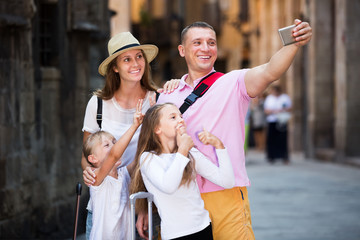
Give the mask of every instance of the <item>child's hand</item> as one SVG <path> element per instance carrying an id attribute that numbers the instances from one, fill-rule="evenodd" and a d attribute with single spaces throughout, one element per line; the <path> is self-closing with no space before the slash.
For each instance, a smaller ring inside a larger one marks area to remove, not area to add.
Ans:
<path id="1" fill-rule="evenodd" d="M 185 131 L 183 127 L 178 127 L 177 130 L 176 141 L 177 139 L 178 152 L 185 156 L 187 156 L 191 148 L 194 147 L 194 143 L 192 139 Z"/>
<path id="2" fill-rule="evenodd" d="M 215 147 L 217 149 L 223 149 L 225 148 L 223 144 L 219 138 L 218 138 L 214 135 L 209 132 L 204 128 L 203 131 L 198 134 L 198 137 L 201 142 L 206 145 L 210 144 L 211 145 Z"/>
<path id="3" fill-rule="evenodd" d="M 141 124 L 143 120 L 144 116 L 144 115 L 141 111 L 142 109 L 143 99 L 139 99 L 136 107 L 136 111 L 134 115 L 134 122 L 133 124 L 137 127 L 139 127 Z"/>

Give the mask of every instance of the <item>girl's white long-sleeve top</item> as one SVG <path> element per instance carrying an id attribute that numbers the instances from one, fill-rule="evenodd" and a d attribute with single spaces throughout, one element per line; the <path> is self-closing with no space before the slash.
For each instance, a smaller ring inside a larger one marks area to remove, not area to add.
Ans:
<path id="1" fill-rule="evenodd" d="M 147 190 L 154 195 L 154 203 L 156 204 L 161 220 L 161 233 L 162 239 L 168 239 L 175 238 L 195 233 L 202 230 L 209 225 L 210 221 L 209 214 L 204 208 L 204 203 L 201 198 L 199 189 L 195 179 L 188 185 L 187 184 L 179 186 L 183 175 L 184 168 L 190 160 L 186 157 L 179 153 L 155 155 L 149 152 L 144 152 L 141 156 L 140 160 L 141 166 L 141 173 Z M 200 152 L 195 147 L 189 151 L 195 160 L 195 165 L 196 173 L 211 181 L 216 184 L 225 188 L 232 188 L 235 183 L 234 174 L 228 153 L 226 149 L 216 149 L 219 162 L 219 167 L 215 165 Z"/>

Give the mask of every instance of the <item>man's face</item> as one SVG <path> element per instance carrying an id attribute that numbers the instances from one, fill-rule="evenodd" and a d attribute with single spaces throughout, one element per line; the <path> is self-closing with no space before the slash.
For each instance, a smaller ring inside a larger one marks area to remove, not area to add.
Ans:
<path id="1" fill-rule="evenodd" d="M 189 29 L 185 36 L 184 41 L 178 48 L 180 56 L 185 57 L 188 66 L 188 70 L 206 74 L 212 69 L 216 60 L 217 56 L 217 49 L 216 34 L 212 29 L 206 28 L 193 27 Z"/>

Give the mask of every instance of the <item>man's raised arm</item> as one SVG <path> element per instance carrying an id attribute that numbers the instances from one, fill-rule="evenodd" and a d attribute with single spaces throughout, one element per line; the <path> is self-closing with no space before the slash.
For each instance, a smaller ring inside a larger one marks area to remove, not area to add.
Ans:
<path id="1" fill-rule="evenodd" d="M 249 70 L 245 75 L 245 83 L 248 95 L 251 97 L 255 97 L 262 93 L 270 84 L 280 78 L 287 70 L 291 64 L 297 52 L 300 47 L 306 45 L 310 41 L 312 34 L 312 30 L 308 22 L 302 22 L 297 19 L 294 21 L 296 26 L 293 31 L 293 36 L 295 37 L 296 43 L 289 45 L 283 47 L 273 55 L 268 63 L 255 67 Z"/>

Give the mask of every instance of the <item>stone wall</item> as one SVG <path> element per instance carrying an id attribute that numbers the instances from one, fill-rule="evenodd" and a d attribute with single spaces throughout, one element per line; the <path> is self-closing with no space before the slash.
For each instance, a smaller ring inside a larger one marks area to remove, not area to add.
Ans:
<path id="1" fill-rule="evenodd" d="M 90 66 L 95 65 L 104 58 L 109 32 L 107 1 L 48 1 L 15 0 L 0 2 L 0 141 L 0 236 L 5 239 L 52 238 L 71 238 L 73 229 L 76 197 L 75 188 L 77 182 L 82 182 L 82 171 L 80 166 L 82 135 L 81 129 L 85 107 L 90 95 L 89 81 L 96 72 L 90 70 Z M 53 51 L 49 53 L 49 57 L 44 59 L 43 33 L 45 25 L 41 11 L 48 7 L 54 10 L 55 15 L 52 19 L 49 39 L 55 39 L 50 46 Z M 85 210 L 87 197 L 85 186 L 83 191 L 79 232 L 84 231 Z M 90 49 L 98 53 L 95 59 L 89 57 Z M 75 3 L 81 5 L 82 12 L 75 12 Z"/>
<path id="2" fill-rule="evenodd" d="M 359 46 L 360 34 L 360 30 L 358 24 L 360 20 L 360 16 L 358 13 L 360 9 L 360 2 L 355 0 L 344 1 L 336 0 L 335 3 L 336 17 L 335 26 L 336 30 L 335 39 L 335 92 L 337 101 L 335 108 L 336 117 L 335 126 L 335 133 L 336 139 L 335 143 L 336 155 L 337 160 L 345 160 L 349 158 L 359 158 L 360 154 L 360 149 L 358 145 L 360 138 L 360 100 L 359 93 L 360 83 L 359 79 L 360 75 L 359 61 L 360 50 Z"/>

